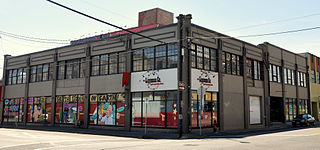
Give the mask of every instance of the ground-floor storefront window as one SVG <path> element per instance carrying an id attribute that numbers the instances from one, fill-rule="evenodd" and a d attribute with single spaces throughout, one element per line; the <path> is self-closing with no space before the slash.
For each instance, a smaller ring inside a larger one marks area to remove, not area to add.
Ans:
<path id="1" fill-rule="evenodd" d="M 123 94 L 92 94 L 94 95 L 90 95 L 90 110 L 89 117 L 90 115 L 90 120 L 89 124 L 98 125 L 111 125 L 124 126 L 125 114 L 125 95 Z"/>
<path id="2" fill-rule="evenodd" d="M 4 102 L 3 120 L 3 122 L 23 122 L 24 108 L 24 99 L 22 98 L 16 98 L 14 99 L 5 99 Z"/>
<path id="3" fill-rule="evenodd" d="M 51 121 L 51 110 L 52 98 L 50 97 L 30 97 L 28 98 L 27 115 L 27 122 L 35 122 L 50 123 Z"/>
<path id="4" fill-rule="evenodd" d="M 295 118 L 296 116 L 297 107 L 296 104 L 296 99 L 294 98 L 286 98 L 285 103 L 285 111 L 286 121 L 292 121 L 294 117 Z"/>
<path id="5" fill-rule="evenodd" d="M 140 92 L 132 93 L 132 117 L 131 115 L 132 122 L 132 126 L 145 126 L 145 125 L 149 127 L 177 127 L 178 122 L 177 99 L 177 91 L 159 91 L 155 92 Z"/>
<path id="6" fill-rule="evenodd" d="M 200 114 L 200 102 L 199 97 L 197 93 L 197 91 L 192 91 L 191 100 L 191 126 L 194 127 L 200 127 L 200 115 L 201 117 L 201 127 L 210 127 L 215 125 L 216 124 L 217 124 L 218 113 L 217 98 L 217 93 L 213 92 L 206 92 L 204 98 L 201 115 Z"/>
<path id="7" fill-rule="evenodd" d="M 299 104 L 299 114 L 306 114 L 308 111 L 308 100 L 304 99 L 299 99 L 298 106 Z"/>
<path id="8" fill-rule="evenodd" d="M 68 95 L 64 96 L 57 96 L 56 99 L 55 121 L 57 123 L 62 123 L 71 124 L 76 122 L 77 121 L 83 121 L 84 117 L 84 95 Z"/>

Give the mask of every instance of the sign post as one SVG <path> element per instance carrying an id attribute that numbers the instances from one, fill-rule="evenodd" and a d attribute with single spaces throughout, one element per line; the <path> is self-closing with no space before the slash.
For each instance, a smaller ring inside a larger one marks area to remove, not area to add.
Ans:
<path id="1" fill-rule="evenodd" d="M 198 91 L 197 91 L 200 101 L 199 112 L 200 110 L 200 137 L 202 134 L 202 114 L 204 102 L 204 96 L 206 92 L 206 88 L 202 87 L 204 86 L 202 84 L 198 89 Z"/>

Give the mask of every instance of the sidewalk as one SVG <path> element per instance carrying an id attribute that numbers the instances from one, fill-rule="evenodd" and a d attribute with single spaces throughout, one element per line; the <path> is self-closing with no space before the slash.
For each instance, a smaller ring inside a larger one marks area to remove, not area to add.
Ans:
<path id="1" fill-rule="evenodd" d="M 223 138 L 227 137 L 232 138 L 236 138 L 256 135 L 276 132 L 280 132 L 301 129 L 299 128 L 294 128 L 290 125 L 286 124 L 275 124 L 269 127 L 261 128 L 251 129 L 231 130 L 219 132 L 204 133 L 201 137 L 198 132 L 196 132 L 185 134 L 180 138 L 177 133 L 165 133 L 152 131 L 148 131 L 146 135 L 143 130 L 143 132 L 131 131 L 132 132 L 121 130 L 112 130 L 94 129 L 72 128 L 68 127 L 64 128 L 60 127 L 38 126 L 19 126 L 17 127 L 13 125 L 2 125 L 1 128 L 12 128 L 32 130 L 48 131 L 65 132 L 72 133 L 87 134 L 102 135 L 115 136 L 126 137 L 137 138 L 158 139 L 192 139 L 215 138 L 219 138 L 219 137 Z M 320 127 L 320 122 L 317 122 L 315 126 Z"/>

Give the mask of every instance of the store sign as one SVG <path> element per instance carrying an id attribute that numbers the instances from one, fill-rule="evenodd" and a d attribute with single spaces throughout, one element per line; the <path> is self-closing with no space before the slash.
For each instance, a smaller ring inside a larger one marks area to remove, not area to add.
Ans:
<path id="1" fill-rule="evenodd" d="M 148 91 L 167 90 L 176 90 L 177 88 L 177 70 L 175 67 L 174 69 L 156 70 L 148 71 L 133 73 L 131 75 L 131 91 L 135 92 L 140 91 Z"/>
<path id="2" fill-rule="evenodd" d="M 206 70 L 191 69 L 191 89 L 194 90 L 198 90 L 202 85 L 205 89 L 206 87 L 206 91 L 213 91 L 218 92 L 218 74 L 217 72 L 205 71 Z"/>

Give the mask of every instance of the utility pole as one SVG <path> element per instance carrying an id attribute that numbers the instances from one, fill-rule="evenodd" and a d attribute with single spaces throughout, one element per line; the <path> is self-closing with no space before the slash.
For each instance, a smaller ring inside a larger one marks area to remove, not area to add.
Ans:
<path id="1" fill-rule="evenodd" d="M 187 133 L 189 132 L 190 116 L 190 112 L 189 108 L 190 102 L 190 90 L 191 82 L 190 77 L 191 71 L 190 67 L 189 48 L 190 42 L 188 37 L 192 36 L 191 35 L 191 20 L 192 18 L 190 14 L 186 15 L 181 14 L 177 17 L 178 21 L 178 30 L 177 28 L 178 34 L 178 82 L 183 82 L 186 84 L 186 88 L 182 91 L 178 91 L 178 110 L 179 114 L 178 119 L 178 127 L 179 137 L 181 137 L 183 133 Z"/>

